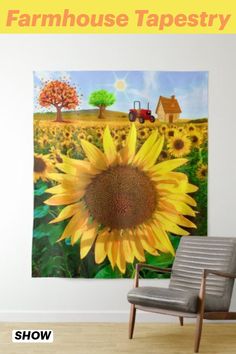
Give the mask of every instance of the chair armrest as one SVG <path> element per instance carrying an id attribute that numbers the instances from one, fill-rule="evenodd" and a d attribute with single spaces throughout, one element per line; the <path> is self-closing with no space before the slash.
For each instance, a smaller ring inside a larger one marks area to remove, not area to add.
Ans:
<path id="1" fill-rule="evenodd" d="M 227 278 L 234 279 L 236 278 L 236 274 L 232 274 L 216 270 L 206 269 L 204 269 L 203 272 L 203 277 L 206 278 L 207 278 L 208 275 L 211 274 Z"/>
<path id="2" fill-rule="evenodd" d="M 206 284 L 207 279 L 208 275 L 212 274 L 215 275 L 227 278 L 234 279 L 236 278 L 236 274 L 232 274 L 216 270 L 208 269 L 203 269 L 203 270 L 200 289 L 198 299 L 199 297 L 200 302 L 199 307 L 199 312 L 203 317 L 205 302 Z"/>
<path id="3" fill-rule="evenodd" d="M 136 269 L 134 281 L 134 286 L 135 288 L 138 287 L 139 279 L 139 273 L 143 268 L 148 269 L 152 271 L 160 272 L 165 273 L 171 273 L 172 269 L 170 268 L 162 268 L 155 266 L 150 265 L 142 263 L 137 263 L 136 265 Z"/>

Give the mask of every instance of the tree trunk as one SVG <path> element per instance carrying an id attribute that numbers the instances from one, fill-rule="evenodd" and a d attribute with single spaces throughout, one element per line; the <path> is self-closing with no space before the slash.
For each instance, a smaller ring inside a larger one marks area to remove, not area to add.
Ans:
<path id="1" fill-rule="evenodd" d="M 57 114 L 55 122 L 63 122 L 61 108 L 58 108 L 57 106 Z"/>
<path id="2" fill-rule="evenodd" d="M 99 106 L 99 113 L 98 118 L 101 119 L 105 118 L 104 111 L 105 113 L 105 108 L 107 107 L 103 106 Z"/>

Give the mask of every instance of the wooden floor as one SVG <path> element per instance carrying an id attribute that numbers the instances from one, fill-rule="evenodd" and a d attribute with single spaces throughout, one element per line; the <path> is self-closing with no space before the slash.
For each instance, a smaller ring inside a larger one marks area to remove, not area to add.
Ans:
<path id="1" fill-rule="evenodd" d="M 136 324 L 133 340 L 127 339 L 127 324 L 113 323 L 79 323 L 67 324 L 63 323 L 51 324 L 34 324 L 30 323 L 6 324 L 0 323 L 0 353 L 5 354 L 107 354 L 125 353 L 140 354 L 147 354 L 151 353 L 160 354 L 188 354 L 193 353 L 194 325 L 186 325 L 182 328 L 177 324 Z M 200 353 L 205 353 L 212 354 L 216 353 L 223 354 L 236 354 L 236 324 L 205 324 L 204 327 Z M 11 342 L 11 333 L 12 329 L 54 329 L 54 344 L 16 344 Z"/>

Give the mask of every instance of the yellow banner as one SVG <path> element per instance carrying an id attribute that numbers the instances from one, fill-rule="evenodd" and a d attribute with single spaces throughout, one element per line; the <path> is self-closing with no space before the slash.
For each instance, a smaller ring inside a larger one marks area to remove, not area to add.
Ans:
<path id="1" fill-rule="evenodd" d="M 118 33 L 151 33 L 155 34 L 170 33 L 213 33 L 217 34 L 228 33 L 236 33 L 236 0 L 210 0 L 206 1 L 200 0 L 119 0 L 115 1 L 101 0 L 68 0 L 64 1 L 52 0 L 29 1 L 23 0 L 5 1 L 0 2 L 0 33 Z"/>

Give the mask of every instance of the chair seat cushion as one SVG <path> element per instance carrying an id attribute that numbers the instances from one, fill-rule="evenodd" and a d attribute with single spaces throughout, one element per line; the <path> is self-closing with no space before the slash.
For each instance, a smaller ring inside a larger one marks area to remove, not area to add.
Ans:
<path id="1" fill-rule="evenodd" d="M 130 303 L 141 306 L 152 307 L 177 311 L 185 312 L 196 313 L 197 309 L 197 301 L 198 295 L 196 292 L 186 291 L 177 290 L 169 288 L 147 287 L 139 287 L 133 289 L 129 292 L 127 296 Z"/>
<path id="2" fill-rule="evenodd" d="M 142 306 L 159 308 L 169 310 L 184 312 L 196 313 L 198 304 L 198 291 L 185 291 L 172 288 L 145 287 L 144 287 L 139 287 L 131 290 L 128 294 L 128 301 L 133 304 Z M 227 311 L 227 303 L 224 297 L 216 296 L 217 295 L 206 294 L 205 299 L 205 312 L 223 311 Z"/>

